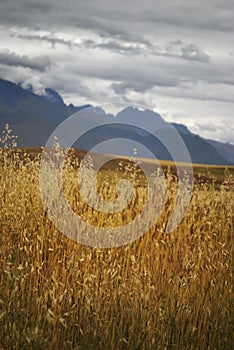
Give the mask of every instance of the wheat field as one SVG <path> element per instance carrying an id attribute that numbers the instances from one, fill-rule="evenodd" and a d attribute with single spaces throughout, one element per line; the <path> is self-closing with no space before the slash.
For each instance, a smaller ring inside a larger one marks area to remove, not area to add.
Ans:
<path id="1" fill-rule="evenodd" d="M 169 171 L 168 178 L 169 188 L 165 206 L 158 220 L 148 233 L 132 243 L 117 248 L 107 249 L 93 248 L 76 243 L 57 230 L 44 210 L 39 191 L 39 176 L 40 154 L 32 156 L 23 150 L 1 149 L 0 192 L 0 349 L 147 349 L 187 349 L 232 350 L 234 345 L 233 252 L 234 230 L 233 210 L 234 206 L 233 187 L 233 174 L 225 169 L 222 182 L 215 183 L 214 177 L 195 183 L 192 199 L 188 210 L 180 226 L 169 234 L 165 233 L 165 226 L 173 203 L 175 182 Z M 106 221 L 81 203 L 75 181 L 74 159 L 66 166 L 65 191 L 74 210 L 79 214 L 79 208 L 83 205 L 82 211 L 93 224 L 103 225 Z M 129 221 L 140 207 L 133 203 L 122 217 L 115 216 L 111 218 L 122 224 Z M 107 195 L 111 195 L 110 184 L 104 172 L 101 181 L 102 189 Z M 138 181 L 138 197 L 144 198 L 144 186 Z M 127 172 L 123 165 L 122 172 Z"/>

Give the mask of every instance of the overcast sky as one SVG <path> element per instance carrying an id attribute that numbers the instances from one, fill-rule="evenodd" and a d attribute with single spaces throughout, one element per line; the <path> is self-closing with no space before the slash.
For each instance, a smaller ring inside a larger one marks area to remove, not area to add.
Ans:
<path id="1" fill-rule="evenodd" d="M 0 77 L 22 84 L 25 88 L 29 83 L 34 86 L 35 92 L 42 93 L 45 86 L 52 87 L 60 93 L 66 102 L 78 105 L 86 103 L 99 104 L 116 101 L 142 105 L 155 110 L 166 120 L 185 124 L 194 132 L 208 138 L 234 143 L 234 0 L 224 0 L 192 1 L 183 0 L 159 1 L 148 0 L 142 1 L 122 1 L 40 0 L 36 1 L 24 0 L 0 1 Z"/>

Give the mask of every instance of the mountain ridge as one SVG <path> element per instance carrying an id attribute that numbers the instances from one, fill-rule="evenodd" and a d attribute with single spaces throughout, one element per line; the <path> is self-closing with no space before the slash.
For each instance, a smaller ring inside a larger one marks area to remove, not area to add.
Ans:
<path id="1" fill-rule="evenodd" d="M 25 89 L 18 85 L 8 81 L 0 79 L 0 134 L 7 122 L 15 134 L 19 135 L 19 147 L 27 147 L 44 146 L 50 135 L 60 123 L 73 114 L 79 111 L 90 107 L 91 105 L 78 106 L 66 105 L 58 92 L 50 88 L 45 88 L 45 95 L 38 95 L 33 92 L 31 87 Z M 167 127 L 168 123 L 157 113 L 148 109 L 142 110 L 129 106 L 118 113 L 115 117 L 106 113 L 102 108 L 96 107 L 96 111 L 95 118 L 100 121 L 107 120 L 113 117 L 116 121 L 115 127 L 111 124 L 106 126 L 102 129 L 102 137 L 101 136 L 94 132 L 89 134 L 82 142 L 77 142 L 76 146 L 84 148 L 102 141 L 102 138 L 107 139 L 114 138 L 121 135 L 127 138 L 129 137 L 138 142 L 153 149 L 153 153 L 160 159 L 166 159 L 170 160 L 170 155 L 154 138 L 142 129 L 149 129 L 153 121 L 157 120 L 157 126 L 162 129 Z M 194 134 L 184 124 L 171 123 L 181 136 L 187 147 L 191 156 L 192 162 L 197 163 L 211 164 L 230 165 L 234 164 L 234 145 L 227 144 L 212 140 L 207 140 L 199 136 Z M 137 120 L 138 129 L 124 126 L 125 123 L 134 124 Z M 91 121 L 83 119 L 81 123 L 87 123 Z M 126 153 L 126 148 L 122 151 Z"/>

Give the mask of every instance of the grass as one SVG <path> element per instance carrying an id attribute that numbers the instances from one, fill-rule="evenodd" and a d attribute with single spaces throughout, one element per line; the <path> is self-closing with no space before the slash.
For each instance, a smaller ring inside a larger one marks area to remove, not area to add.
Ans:
<path id="1" fill-rule="evenodd" d="M 0 349 L 182 349 L 231 350 L 234 343 L 233 252 L 234 229 L 233 169 L 197 167 L 196 181 L 190 206 L 180 226 L 169 234 L 165 234 L 165 224 L 169 218 L 176 191 L 176 182 L 168 166 L 172 164 L 164 164 L 165 173 L 169 169 L 167 198 L 164 208 L 158 220 L 149 232 L 136 241 L 121 247 L 110 249 L 97 249 L 81 245 L 69 239 L 56 229 L 48 217 L 42 205 L 39 188 L 40 153 L 27 150 L 1 150 L 0 193 Z M 64 171 L 64 190 L 73 209 L 77 214 L 81 211 L 95 225 L 104 226 L 107 220 L 90 209 L 81 201 L 76 183 L 76 169 L 80 163 L 76 153 L 70 159 Z M 134 201 L 124 213 L 111 216 L 112 226 L 126 223 L 143 208 Z M 100 186 L 106 199 L 115 196 L 114 183 L 108 181 L 113 178 L 113 163 L 109 179 L 107 169 L 103 169 L 100 176 Z M 141 175 L 133 178 L 137 186 L 138 200 L 145 198 L 144 180 Z M 122 176 L 133 176 L 123 163 Z"/>

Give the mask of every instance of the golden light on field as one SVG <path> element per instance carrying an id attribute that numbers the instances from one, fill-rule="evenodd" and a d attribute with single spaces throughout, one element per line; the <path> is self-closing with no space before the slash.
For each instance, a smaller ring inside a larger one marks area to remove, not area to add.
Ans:
<path id="1" fill-rule="evenodd" d="M 170 170 L 167 177 L 168 185 L 166 203 L 158 220 L 149 232 L 133 243 L 115 249 L 97 249 L 77 244 L 59 232 L 49 219 L 42 205 L 39 188 L 39 176 L 40 154 L 36 155 L 21 151 L 1 151 L 0 194 L 0 227 L 1 231 L 0 242 L 0 348 L 5 349 L 187 349 L 231 349 L 233 345 L 233 229 L 233 176 L 231 172 L 223 169 L 223 179 L 215 182 L 214 175 L 197 177 L 190 206 L 180 226 L 170 234 L 165 234 L 165 227 L 172 208 L 176 187 L 176 180 Z M 75 178 L 77 157 L 73 155 L 64 170 L 64 188 L 67 198 L 77 215 L 82 214 L 95 225 L 121 224 L 132 219 L 139 211 L 146 195 L 143 177 L 138 179 L 136 195 L 139 202 L 138 207 L 134 199 L 122 214 L 113 214 L 108 224 L 108 216 L 101 216 L 83 203 L 80 199 Z M 115 195 L 115 189 L 104 168 L 101 174 L 100 190 L 105 198 L 110 199 Z M 122 167 L 122 176 L 126 175 L 125 165 Z"/>

